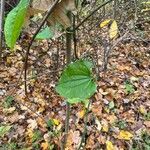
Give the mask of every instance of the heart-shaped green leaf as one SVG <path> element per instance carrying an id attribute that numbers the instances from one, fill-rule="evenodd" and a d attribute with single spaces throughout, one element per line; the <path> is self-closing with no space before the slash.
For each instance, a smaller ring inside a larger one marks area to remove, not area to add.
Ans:
<path id="1" fill-rule="evenodd" d="M 71 103 L 75 103 L 83 101 L 89 98 L 95 93 L 96 89 L 96 84 L 94 80 L 94 78 L 92 74 L 92 66 L 93 66 L 91 62 L 84 60 L 79 60 L 75 62 L 68 65 L 66 69 L 63 72 L 60 78 L 58 85 L 56 86 L 56 90 L 60 95 L 64 97 Z"/>

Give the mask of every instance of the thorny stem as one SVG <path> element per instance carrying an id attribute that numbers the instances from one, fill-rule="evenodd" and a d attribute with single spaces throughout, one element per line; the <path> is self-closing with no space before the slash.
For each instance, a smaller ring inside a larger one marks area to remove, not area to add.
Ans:
<path id="1" fill-rule="evenodd" d="M 48 18 L 50 16 L 58 2 L 60 1 L 58 0 L 56 0 L 53 4 L 49 9 L 46 16 L 45 17 L 39 27 L 36 31 L 31 40 L 28 46 L 26 53 L 24 67 L 25 70 L 24 75 L 25 85 L 24 83 L 25 87 L 25 93 L 27 96 L 27 79 L 26 81 L 27 77 L 27 72 L 28 64 L 28 60 L 30 49 L 33 43 L 33 42 L 35 39 L 37 35 L 41 29 L 43 25 L 44 25 Z"/>
<path id="2" fill-rule="evenodd" d="M 89 102 L 86 110 L 85 117 L 84 130 L 83 132 L 80 145 L 79 146 L 78 150 L 79 150 L 84 146 L 81 144 L 85 143 L 85 138 L 87 131 L 87 126 L 88 116 L 90 104 L 90 100 Z"/>
<path id="3" fill-rule="evenodd" d="M 4 10 L 5 0 L 1 0 L 0 3 L 1 1 L 0 6 L 0 59 L 1 61 L 2 53 L 2 46 L 3 42 L 2 44 L 3 38 L 3 29 L 4 15 Z"/>

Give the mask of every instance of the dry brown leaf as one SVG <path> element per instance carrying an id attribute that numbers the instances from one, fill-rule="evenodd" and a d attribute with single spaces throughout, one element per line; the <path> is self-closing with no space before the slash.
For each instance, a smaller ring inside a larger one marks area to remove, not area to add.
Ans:
<path id="1" fill-rule="evenodd" d="M 32 130 L 37 128 L 38 126 L 36 120 L 32 119 L 28 119 L 27 121 L 29 125 L 28 124 L 28 128 L 31 128 Z"/>
<path id="2" fill-rule="evenodd" d="M 18 112 L 17 112 L 13 113 L 13 114 L 8 116 L 7 119 L 9 121 L 12 123 L 17 122 L 19 120 L 19 116 Z"/>
<path id="3" fill-rule="evenodd" d="M 148 128 L 150 128 L 150 121 L 144 121 L 145 126 Z"/>
<path id="4" fill-rule="evenodd" d="M 59 2 L 56 6 L 54 10 L 51 15 L 47 21 L 48 21 L 51 26 L 56 25 L 57 22 L 61 24 L 66 28 L 70 26 L 71 26 L 71 22 L 67 15 L 66 16 L 67 12 L 68 11 L 72 11 L 75 15 L 76 13 L 75 1 L 73 0 L 63 0 Z M 29 16 L 32 15 L 39 13 L 43 13 L 46 12 L 53 3 L 53 0 L 33 0 L 32 5 L 31 3 L 32 8 L 30 8 L 29 13 L 31 14 L 28 14 Z"/>
<path id="5" fill-rule="evenodd" d="M 41 143 L 41 149 L 44 150 L 48 150 L 49 148 L 49 144 L 46 140 L 46 142 Z"/>
<path id="6" fill-rule="evenodd" d="M 3 109 L 4 113 L 9 114 L 13 113 L 16 109 L 16 107 L 9 107 L 11 108 L 7 108 Z"/>

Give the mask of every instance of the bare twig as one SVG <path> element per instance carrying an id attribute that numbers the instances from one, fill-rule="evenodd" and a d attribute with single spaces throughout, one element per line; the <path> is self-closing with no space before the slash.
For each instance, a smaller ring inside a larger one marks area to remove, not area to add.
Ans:
<path id="1" fill-rule="evenodd" d="M 47 13 L 47 14 L 43 20 L 39 27 L 36 31 L 31 40 L 28 46 L 26 53 L 24 66 L 25 72 L 24 73 L 25 87 L 25 93 L 27 96 L 27 81 L 26 83 L 27 75 L 28 63 L 28 59 L 31 46 L 32 46 L 33 42 L 35 39 L 37 35 L 41 29 L 43 25 L 44 25 L 48 18 L 50 16 L 58 2 L 60 1 L 58 0 L 57 0 L 52 4 L 54 5 L 51 5 Z"/>
<path id="2" fill-rule="evenodd" d="M 73 38 L 74 48 L 74 53 L 75 59 L 79 59 L 77 49 L 77 43 L 76 34 L 76 30 L 74 30 L 75 29 L 76 21 L 76 17 L 77 16 L 73 15 Z"/>
<path id="3" fill-rule="evenodd" d="M 2 46 L 3 42 L 2 44 L 3 38 L 3 29 L 4 15 L 4 10 L 5 0 L 1 0 L 0 7 L 0 60 L 2 56 Z"/>
<path id="4" fill-rule="evenodd" d="M 86 110 L 85 117 L 84 130 L 82 135 L 81 142 L 78 149 L 79 150 L 83 147 L 83 143 L 85 143 L 85 137 L 87 132 L 87 128 L 88 116 L 90 105 L 90 100 L 89 102 Z"/>
<path id="5" fill-rule="evenodd" d="M 103 3 L 94 10 L 86 17 L 84 17 L 86 18 L 82 20 L 75 28 L 76 31 L 85 21 L 86 23 L 87 18 L 88 19 L 96 12 L 101 8 L 103 7 L 112 1 L 113 0 L 109 0 Z"/>

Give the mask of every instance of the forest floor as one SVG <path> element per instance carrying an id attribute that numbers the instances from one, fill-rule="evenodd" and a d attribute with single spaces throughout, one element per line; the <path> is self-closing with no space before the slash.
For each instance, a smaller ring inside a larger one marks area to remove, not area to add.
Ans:
<path id="1" fill-rule="evenodd" d="M 28 79 L 28 99 L 25 95 L 22 69 L 24 62 L 24 57 L 25 49 L 29 41 L 29 38 L 24 38 L 24 40 L 17 44 L 14 52 L 5 51 L 3 62 L 0 66 L 0 150 L 14 150 L 18 149 L 23 150 L 36 150 L 40 149 L 44 150 L 53 149 L 60 149 L 60 145 L 64 129 L 66 102 L 55 91 L 55 85 L 64 66 L 64 58 L 65 50 L 61 48 L 64 46 L 60 41 L 55 42 L 51 45 L 48 45 L 47 41 L 35 42 L 32 48 L 29 60 Z M 86 140 L 85 147 L 86 149 L 105 150 L 142 150 L 140 149 L 150 150 L 150 43 L 134 40 L 127 42 L 121 42 L 115 47 L 111 53 L 108 65 L 108 69 L 104 72 L 99 72 L 98 75 L 101 78 L 97 81 L 98 85 L 97 91 L 92 99 L 88 116 Z M 84 104 L 71 105 L 70 128 L 66 147 L 66 150 L 74 150 L 79 146 L 84 127 L 84 116 L 86 110 Z M 90 50 L 96 50 L 101 56 L 102 52 L 97 46 L 92 47 L 91 45 Z M 90 46 L 85 44 L 83 49 L 85 49 Z M 103 60 L 98 60 L 101 65 Z"/>

